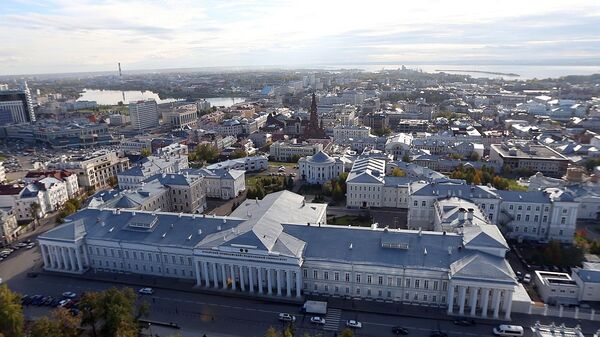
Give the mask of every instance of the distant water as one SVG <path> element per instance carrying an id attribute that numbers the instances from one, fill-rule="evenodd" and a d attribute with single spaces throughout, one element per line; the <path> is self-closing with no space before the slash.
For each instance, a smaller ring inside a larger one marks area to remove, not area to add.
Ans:
<path id="1" fill-rule="evenodd" d="M 440 69 L 467 70 L 463 72 L 448 72 L 453 73 L 467 74 L 475 78 L 496 78 L 503 77 L 507 79 L 517 79 L 524 80 L 536 78 L 540 79 L 545 78 L 556 78 L 569 75 L 590 75 L 596 73 L 600 73 L 600 65 L 596 66 L 542 66 L 534 65 L 530 66 L 526 65 L 434 65 L 408 65 L 404 65 L 409 69 L 420 69 L 425 72 L 435 72 Z M 361 69 L 367 71 L 379 71 L 385 69 L 397 69 L 403 66 L 400 64 L 362 64 L 350 65 L 332 65 L 322 66 L 326 69 Z M 518 77 L 476 73 L 468 73 L 469 70 L 503 73 L 515 73 L 521 75 Z"/>
<path id="2" fill-rule="evenodd" d="M 158 94 L 151 91 L 130 91 L 108 90 L 100 90 L 84 89 L 77 101 L 95 101 L 101 105 L 117 105 L 121 100 L 124 104 L 128 104 L 131 101 L 145 100 L 151 98 L 156 100 L 160 104 L 178 101 L 178 99 L 170 98 L 166 98 L 160 99 Z M 210 98 L 204 98 L 211 103 L 211 106 L 223 106 L 228 107 L 234 104 L 245 101 L 245 98 L 239 97 L 214 97 Z"/>

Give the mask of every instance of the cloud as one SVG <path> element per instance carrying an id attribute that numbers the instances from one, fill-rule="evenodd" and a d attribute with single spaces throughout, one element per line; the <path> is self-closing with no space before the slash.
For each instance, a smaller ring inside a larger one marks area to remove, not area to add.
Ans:
<path id="1" fill-rule="evenodd" d="M 384 2 L 380 1 L 305 1 L 237 0 L 227 1 L 163 0 L 52 0 L 42 1 L 20 0 L 5 0 L 0 2 L 0 28 L 4 33 L 4 44 L 11 47 L 3 52 L 0 74 L 81 71 L 113 69 L 116 62 L 122 62 L 126 68 L 268 65 L 292 65 L 383 62 L 429 63 L 450 61 L 479 62 L 532 62 L 548 60 L 576 63 L 583 58 L 600 60 L 600 43 L 596 32 L 600 22 L 600 2 L 593 0 L 574 0 L 567 2 L 558 0 L 538 1 L 505 0 L 500 2 L 466 0 L 448 1 L 437 0 Z"/>

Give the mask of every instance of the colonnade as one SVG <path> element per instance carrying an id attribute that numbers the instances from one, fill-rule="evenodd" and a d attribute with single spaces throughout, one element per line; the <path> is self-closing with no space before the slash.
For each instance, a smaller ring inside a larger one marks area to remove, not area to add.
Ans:
<path id="1" fill-rule="evenodd" d="M 457 314 L 461 316 L 467 315 L 469 316 L 487 318 L 489 314 L 495 319 L 499 318 L 501 309 L 504 311 L 504 320 L 509 320 L 511 311 L 512 303 L 513 290 L 494 288 L 494 289 L 468 285 L 450 284 L 448 291 L 448 315 Z M 454 312 L 455 306 L 455 291 L 458 295 L 456 303 L 458 307 L 458 312 Z M 468 304 L 468 311 L 465 309 Z"/>

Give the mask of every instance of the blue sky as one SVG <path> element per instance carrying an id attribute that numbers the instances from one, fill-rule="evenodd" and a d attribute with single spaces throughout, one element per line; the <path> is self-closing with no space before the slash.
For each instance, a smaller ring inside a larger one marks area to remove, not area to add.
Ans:
<path id="1" fill-rule="evenodd" d="M 488 0 L 354 1 L 314 1 L 224 0 L 220 1 L 128 0 L 0 0 L 0 30 L 3 34 L 3 45 L 0 49 L 0 74 L 45 73 L 114 70 L 118 61 L 127 69 L 234 66 L 349 64 L 391 62 L 401 64 L 487 63 L 600 65 L 600 0 L 514 0 L 492 1 Z"/>

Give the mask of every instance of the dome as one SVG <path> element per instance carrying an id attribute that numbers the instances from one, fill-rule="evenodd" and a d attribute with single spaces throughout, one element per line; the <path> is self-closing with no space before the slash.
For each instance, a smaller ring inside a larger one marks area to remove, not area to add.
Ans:
<path id="1" fill-rule="evenodd" d="M 312 156 L 309 160 L 310 162 L 315 163 L 330 163 L 334 161 L 335 160 L 322 151 L 319 151 L 319 152 Z"/>

